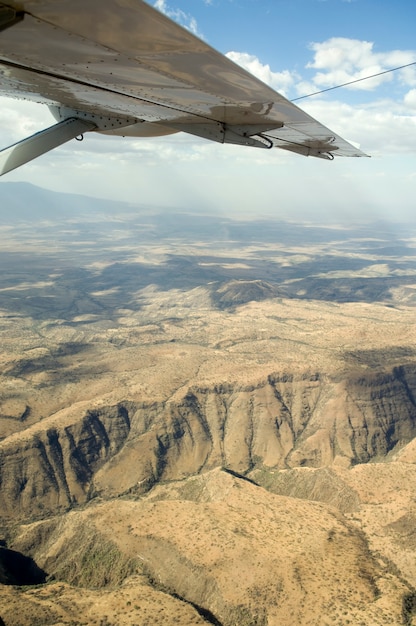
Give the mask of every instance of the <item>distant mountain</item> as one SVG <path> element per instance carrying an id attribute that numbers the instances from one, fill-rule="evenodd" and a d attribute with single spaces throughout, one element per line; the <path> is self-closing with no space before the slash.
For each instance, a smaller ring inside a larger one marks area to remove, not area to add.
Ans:
<path id="1" fill-rule="evenodd" d="M 146 206 L 134 203 L 69 193 L 52 191 L 26 182 L 0 182 L 0 224 L 13 224 L 23 221 L 55 220 L 64 217 L 94 216 L 100 214 L 116 215 L 141 214 L 162 215 L 160 223 L 171 232 L 173 225 L 179 233 L 183 225 L 178 218 L 181 214 L 184 222 L 190 213 L 203 220 L 202 226 L 205 226 L 205 217 L 198 207 L 186 212 L 179 207 L 168 207 Z M 207 218 L 210 223 L 218 224 L 218 216 L 213 210 L 213 215 Z"/>
<path id="2" fill-rule="evenodd" d="M 132 205 L 119 201 L 108 200 L 76 194 L 57 192 L 38 187 L 29 183 L 19 182 L 0 182 L 0 224 L 13 224 L 20 221 L 26 221 L 53 220 L 69 214 L 76 216 L 106 212 L 115 213 L 121 210 L 132 209 Z"/>

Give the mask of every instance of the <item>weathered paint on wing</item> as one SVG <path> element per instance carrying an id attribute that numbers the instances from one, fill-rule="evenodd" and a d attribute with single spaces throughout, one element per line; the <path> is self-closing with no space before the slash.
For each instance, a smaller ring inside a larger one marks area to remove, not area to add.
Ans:
<path id="1" fill-rule="evenodd" d="M 0 91 L 2 95 L 30 99 L 53 107 L 62 120 L 68 112 L 92 123 L 97 130 L 117 134 L 141 134 L 141 123 L 144 136 L 181 130 L 217 141 L 269 147 L 274 146 L 329 159 L 335 154 L 342 156 L 364 156 L 362 152 L 325 127 L 288 100 L 196 37 L 141 0 L 24 0 L 0 3 L 4 11 L 15 9 L 20 16 L 0 31 Z"/>

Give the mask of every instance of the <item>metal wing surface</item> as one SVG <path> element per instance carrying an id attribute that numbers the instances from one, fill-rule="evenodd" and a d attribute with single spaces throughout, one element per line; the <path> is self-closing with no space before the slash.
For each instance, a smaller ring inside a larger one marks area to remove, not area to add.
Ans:
<path id="1" fill-rule="evenodd" d="M 83 132 L 91 130 L 122 135 L 153 136 L 182 131 L 219 142 L 270 148 L 274 146 L 302 154 L 330 159 L 334 156 L 365 156 L 362 152 L 321 124 L 285 98 L 196 37 L 141 0 L 24 0 L 0 2 L 0 94 L 48 104 L 59 123 L 0 153 L 0 174 L 5 172 Z"/>

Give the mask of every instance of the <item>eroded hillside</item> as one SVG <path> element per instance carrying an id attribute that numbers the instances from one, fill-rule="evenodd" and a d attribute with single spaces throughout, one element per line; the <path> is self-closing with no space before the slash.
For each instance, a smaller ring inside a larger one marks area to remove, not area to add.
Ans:
<path id="1" fill-rule="evenodd" d="M 394 368 L 390 373 L 368 374 L 355 379 L 335 379 L 327 374 L 269 375 L 265 380 L 249 385 L 227 384 L 205 387 L 191 386 L 181 398 L 143 404 L 132 400 L 95 409 L 60 412 L 0 442 L 2 478 L 0 505 L 5 518 L 23 520 L 56 512 L 99 496 L 105 498 L 144 493 L 160 481 L 176 480 L 218 467 L 225 467 L 244 475 L 255 468 L 326 467 L 334 465 L 346 468 L 361 463 L 382 460 L 413 440 L 416 433 L 416 367 L 410 365 Z"/>

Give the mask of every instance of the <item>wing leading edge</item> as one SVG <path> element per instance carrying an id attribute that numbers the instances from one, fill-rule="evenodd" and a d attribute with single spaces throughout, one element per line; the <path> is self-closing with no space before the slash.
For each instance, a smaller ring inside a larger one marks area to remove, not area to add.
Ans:
<path id="1" fill-rule="evenodd" d="M 0 91 L 2 95 L 26 99 L 48 104 L 57 120 L 57 124 L 48 130 L 46 144 L 41 133 L 34 136 L 30 151 L 26 151 L 27 140 L 7 149 L 7 155 L 0 153 L 0 175 L 71 138 L 73 134 L 62 130 L 62 122 L 75 119 L 84 123 L 78 126 L 88 131 L 135 136 L 157 136 L 181 131 L 221 143 L 230 143 L 266 148 L 277 147 L 308 156 L 331 159 L 336 155 L 357 157 L 366 155 L 259 80 L 141 0 L 59 0 L 23 0 L 19 2 L 0 2 Z M 19 151 L 19 157 L 12 157 L 14 149 Z"/>

